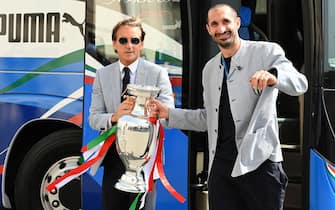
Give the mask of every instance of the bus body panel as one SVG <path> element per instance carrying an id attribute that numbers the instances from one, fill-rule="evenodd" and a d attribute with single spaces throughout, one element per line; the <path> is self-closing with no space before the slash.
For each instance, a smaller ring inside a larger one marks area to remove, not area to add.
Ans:
<path id="1" fill-rule="evenodd" d="M 335 167 L 334 163 L 329 162 L 325 157 L 323 157 L 314 150 L 311 150 L 310 157 L 310 210 L 324 210 L 335 209 Z"/>
<path id="2" fill-rule="evenodd" d="M 176 107 L 197 108 L 201 105 L 201 69 L 208 59 L 219 50 L 205 31 L 207 8 L 218 1 L 190 1 L 178 0 L 156 1 L 101 1 L 69 0 L 49 1 L 31 0 L 27 1 L 13 0 L 4 3 L 0 10 L 0 171 L 0 190 L 2 197 L 1 207 L 14 207 L 14 182 L 20 163 L 36 143 L 50 134 L 63 129 L 83 129 L 82 146 L 98 135 L 98 131 L 93 131 L 87 123 L 91 93 L 96 70 L 118 59 L 111 44 L 111 30 L 116 22 L 131 15 L 140 16 L 143 21 L 144 29 L 147 33 L 143 53 L 144 58 L 162 66 L 168 70 L 175 97 Z M 315 210 L 331 209 L 335 208 L 334 179 L 335 144 L 334 138 L 335 112 L 333 108 L 335 92 L 334 23 L 334 1 L 328 0 L 252 0 L 248 1 L 226 0 L 235 5 L 245 4 L 256 10 L 251 21 L 262 30 L 267 38 L 280 44 L 299 71 L 303 71 L 309 80 L 310 88 L 304 97 L 290 97 L 280 94 L 278 103 L 280 134 L 284 151 L 284 167 L 288 173 L 290 181 L 285 202 L 285 207 Z M 193 193 L 205 190 L 206 177 L 206 134 L 189 132 L 188 137 L 178 129 L 165 129 L 165 168 L 166 175 L 172 186 L 188 200 L 184 203 L 178 203 L 158 181 L 157 209 L 161 210 L 176 209 L 180 210 L 197 208 Z M 82 209 L 101 209 L 101 187 L 103 168 L 95 176 L 85 173 L 82 179 Z M 198 153 L 204 153 L 202 169 L 195 165 Z M 300 185 L 299 191 L 290 191 L 291 180 L 294 186 Z M 262 31 L 253 31 L 253 35 L 260 35 Z"/>
<path id="3" fill-rule="evenodd" d="M 51 133 L 57 129 L 51 127 L 67 128 L 81 127 L 82 121 L 83 101 L 84 59 L 84 36 L 83 32 L 85 13 L 85 2 L 71 0 L 49 1 L 39 1 L 35 0 L 27 1 L 13 0 L 6 3 L 0 10 L 0 41 L 1 45 L 0 58 L 0 126 L 1 133 L 0 142 L 0 169 L 2 204 L 0 206 L 13 207 L 13 193 L 14 185 L 13 180 L 15 168 L 20 164 L 14 162 L 22 160 L 25 154 L 18 154 L 19 151 L 29 150 L 36 142 L 30 140 L 26 142 L 20 135 L 39 132 L 48 135 L 41 125 L 42 130 L 37 130 L 33 127 L 39 123 L 48 124 Z M 25 145 L 26 149 L 20 149 L 15 145 Z"/>

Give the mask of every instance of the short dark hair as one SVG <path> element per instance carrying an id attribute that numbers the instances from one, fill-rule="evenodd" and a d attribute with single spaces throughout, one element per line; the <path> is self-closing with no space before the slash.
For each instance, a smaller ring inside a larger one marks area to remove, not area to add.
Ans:
<path id="1" fill-rule="evenodd" d="M 212 5 L 208 10 L 208 12 L 211 10 L 222 7 L 228 7 L 234 11 L 235 14 L 236 12 L 236 16 L 239 16 L 239 11 L 240 10 L 236 9 L 236 6 L 226 3 L 217 3 L 219 4 Z M 207 15 L 207 20 L 206 20 L 208 24 L 208 17 Z"/>
<path id="2" fill-rule="evenodd" d="M 131 17 L 131 18 L 126 19 L 119 22 L 114 26 L 112 33 L 112 40 L 114 41 L 116 40 L 116 36 L 117 32 L 121 26 L 125 26 L 136 27 L 140 28 L 141 32 L 141 38 L 140 36 L 141 41 L 144 41 L 145 33 L 143 29 L 142 24 L 140 19 L 135 17 Z"/>

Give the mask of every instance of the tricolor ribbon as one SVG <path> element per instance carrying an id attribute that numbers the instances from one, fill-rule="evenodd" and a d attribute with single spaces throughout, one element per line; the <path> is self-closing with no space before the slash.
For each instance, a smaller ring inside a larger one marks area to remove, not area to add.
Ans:
<path id="1" fill-rule="evenodd" d="M 82 164 L 63 175 L 55 180 L 46 187 L 46 190 L 50 192 L 56 188 L 60 188 L 74 179 L 91 169 L 91 173 L 93 176 L 99 167 L 107 152 L 110 147 L 114 142 L 116 137 L 116 126 L 113 126 L 112 128 L 105 132 L 101 135 L 91 141 L 81 149 L 83 160 Z M 148 177 L 146 177 L 148 192 L 152 191 L 154 180 L 153 182 L 154 169 L 156 165 L 158 172 L 160 178 L 163 185 L 173 197 L 174 197 L 180 202 L 185 202 L 186 199 L 173 188 L 169 182 L 165 174 L 163 166 L 163 153 L 164 135 L 164 131 L 163 127 L 160 122 L 154 118 L 150 118 L 150 122 L 155 125 L 156 130 L 154 132 L 154 136 L 156 136 L 155 143 L 155 151 L 152 156 L 153 160 L 149 160 L 150 166 L 150 172 Z M 138 202 L 139 197 L 138 195 L 134 201 L 134 205 Z"/>
<path id="2" fill-rule="evenodd" d="M 106 154 L 108 150 L 115 140 L 116 125 L 101 135 L 94 139 L 85 146 L 82 147 L 83 156 L 84 162 L 80 165 L 55 180 L 48 185 L 47 184 L 46 190 L 50 192 L 56 188 L 60 188 L 74 179 L 81 175 L 87 171 L 91 168 L 91 170 L 96 168 L 96 164 L 100 164 Z M 100 147 L 100 143 L 104 143 L 101 145 Z"/>
<path id="3" fill-rule="evenodd" d="M 156 150 L 156 155 L 153 155 L 154 160 L 154 164 L 150 172 L 149 180 L 147 181 L 148 183 L 148 191 L 151 192 L 153 187 L 154 181 L 154 166 L 156 166 L 158 171 L 158 174 L 163 185 L 173 197 L 177 199 L 178 201 L 183 203 L 186 199 L 179 193 L 175 190 L 169 182 L 165 174 L 163 166 L 163 155 L 164 135 L 164 130 L 162 125 L 160 121 L 155 118 L 150 118 L 149 120 L 152 124 L 156 124 L 157 131 L 155 132 L 157 137 L 156 140 L 156 146 L 157 152 Z"/>
<path id="4" fill-rule="evenodd" d="M 159 176 L 161 181 L 163 185 L 173 197 L 175 197 L 179 202 L 184 203 L 186 199 L 179 193 L 175 190 L 169 182 L 165 174 L 163 166 L 163 151 L 164 135 L 164 131 L 163 127 L 159 121 L 159 133 L 158 137 L 159 141 L 157 154 L 155 163 L 156 163 L 158 171 Z"/>

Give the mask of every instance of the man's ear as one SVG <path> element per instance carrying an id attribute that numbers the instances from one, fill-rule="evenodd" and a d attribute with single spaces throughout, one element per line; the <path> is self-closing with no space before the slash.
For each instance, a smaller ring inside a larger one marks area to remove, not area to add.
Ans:
<path id="1" fill-rule="evenodd" d="M 209 26 L 210 25 L 206 24 L 206 28 L 208 33 L 210 32 Z"/>
<path id="2" fill-rule="evenodd" d="M 114 52 L 117 53 L 117 51 L 115 47 L 113 46 L 115 46 L 115 42 L 117 41 L 113 40 L 112 43 L 113 49 L 114 47 Z"/>
<path id="3" fill-rule="evenodd" d="M 241 19 L 242 18 L 238 17 L 236 19 L 237 26 L 238 24 L 238 30 L 240 28 L 241 24 Z"/>

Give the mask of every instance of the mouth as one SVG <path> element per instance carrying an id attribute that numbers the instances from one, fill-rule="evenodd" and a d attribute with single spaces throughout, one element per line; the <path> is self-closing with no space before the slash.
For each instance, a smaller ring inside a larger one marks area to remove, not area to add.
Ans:
<path id="1" fill-rule="evenodd" d="M 222 33 L 219 33 L 215 34 L 215 37 L 220 40 L 223 41 L 224 41 L 228 40 L 231 36 L 231 32 L 226 32 Z"/>

